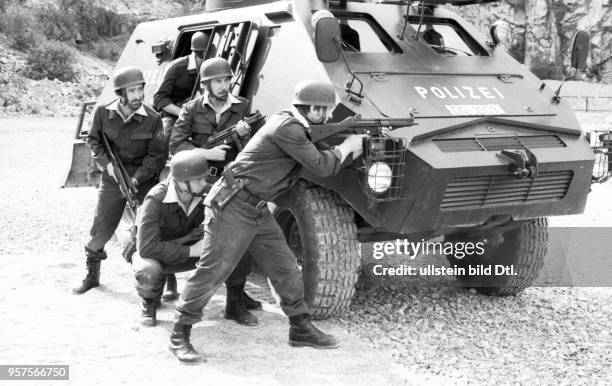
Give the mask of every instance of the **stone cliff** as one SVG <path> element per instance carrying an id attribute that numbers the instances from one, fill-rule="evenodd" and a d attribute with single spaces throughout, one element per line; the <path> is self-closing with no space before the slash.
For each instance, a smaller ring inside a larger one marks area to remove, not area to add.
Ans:
<path id="1" fill-rule="evenodd" d="M 583 29 L 591 33 L 590 80 L 612 83 L 612 0 L 510 0 L 486 5 L 473 5 L 454 8 L 465 18 L 479 27 L 481 31 L 487 32 L 490 25 L 497 20 L 504 20 L 510 24 L 512 32 L 507 50 L 518 60 L 524 63 L 540 76 L 548 78 L 558 78 L 562 76 L 563 69 L 567 70 L 569 66 L 570 48 L 573 35 L 578 29 Z"/>

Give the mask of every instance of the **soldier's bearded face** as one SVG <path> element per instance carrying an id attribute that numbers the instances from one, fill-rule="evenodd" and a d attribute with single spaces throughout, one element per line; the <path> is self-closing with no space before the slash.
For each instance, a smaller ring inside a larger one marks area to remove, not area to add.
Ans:
<path id="1" fill-rule="evenodd" d="M 192 194 L 199 196 L 201 196 L 209 185 L 207 181 L 206 182 L 206 177 L 202 177 L 194 180 L 190 180 L 189 182 L 191 189 Z"/>
<path id="2" fill-rule="evenodd" d="M 210 80 L 209 85 L 209 92 L 212 96 L 218 100 L 223 101 L 227 100 L 229 93 L 231 81 L 231 77 L 224 77 L 220 78 L 215 78 Z"/>
<path id="3" fill-rule="evenodd" d="M 175 185 L 179 193 L 188 193 L 194 196 L 201 196 L 209 186 L 210 184 L 206 181 L 206 177 L 199 178 L 187 181 L 176 181 Z"/>
<path id="4" fill-rule="evenodd" d="M 134 110 L 138 109 L 142 105 L 144 98 L 144 85 L 135 85 L 137 86 L 127 87 L 125 90 L 124 96 L 125 100 L 125 105 Z"/>

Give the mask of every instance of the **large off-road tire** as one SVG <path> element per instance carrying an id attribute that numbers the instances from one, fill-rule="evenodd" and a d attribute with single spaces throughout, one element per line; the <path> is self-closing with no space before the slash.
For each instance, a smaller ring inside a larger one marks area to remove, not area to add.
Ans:
<path id="1" fill-rule="evenodd" d="M 292 190 L 277 200 L 274 215 L 284 233 L 287 243 L 292 250 L 302 271 L 305 293 L 305 299 L 310 308 L 311 316 L 315 318 L 325 318 L 338 313 L 347 308 L 354 293 L 360 264 L 359 245 L 356 236 L 357 229 L 354 220 L 354 211 L 336 193 L 300 180 Z"/>
<path id="2" fill-rule="evenodd" d="M 466 276 L 456 276 L 464 287 L 475 288 L 478 292 L 489 295 L 501 296 L 516 295 L 532 284 L 537 277 L 544 264 L 544 259 L 547 252 L 548 236 L 548 222 L 546 218 L 539 218 L 511 229 L 503 233 L 503 241 L 496 247 L 485 247 L 485 252 L 482 256 L 474 255 L 459 259 L 451 255 L 446 255 L 450 263 L 466 269 Z M 493 275 L 487 276 L 471 275 L 467 274 L 469 265 L 473 266 L 484 265 L 497 265 L 514 266 L 514 276 L 504 275 L 497 276 Z M 461 237 L 457 237 L 451 241 L 461 241 Z"/>

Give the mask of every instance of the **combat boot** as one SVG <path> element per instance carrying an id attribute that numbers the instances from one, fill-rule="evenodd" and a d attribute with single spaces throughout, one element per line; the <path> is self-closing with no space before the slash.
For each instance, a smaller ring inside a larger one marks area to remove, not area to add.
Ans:
<path id="1" fill-rule="evenodd" d="M 162 300 L 166 302 L 174 301 L 174 300 L 178 299 L 179 295 L 177 291 L 177 280 L 175 274 L 168 274 L 166 277 L 166 291 L 163 293 Z"/>
<path id="2" fill-rule="evenodd" d="M 339 341 L 331 335 L 326 334 L 317 329 L 310 321 L 308 314 L 303 314 L 290 317 L 289 345 L 296 347 L 307 346 L 323 349 L 331 349 L 339 347 Z"/>
<path id="3" fill-rule="evenodd" d="M 226 306 L 225 311 L 225 318 L 228 319 L 233 320 L 242 325 L 251 326 L 259 325 L 256 317 L 248 311 L 242 297 L 243 290 L 239 287 L 228 287 L 227 290 Z"/>
<path id="4" fill-rule="evenodd" d="M 140 319 L 140 324 L 144 326 L 152 327 L 156 326 L 156 311 L 158 299 L 147 298 L 143 298 L 141 304 L 140 308 L 141 312 Z"/>
<path id="5" fill-rule="evenodd" d="M 248 310 L 262 310 L 262 303 L 252 298 L 243 290 L 241 292 L 241 297 L 243 302 Z"/>
<path id="6" fill-rule="evenodd" d="M 180 362 L 187 364 L 196 364 L 204 361 L 204 357 L 196 351 L 190 342 L 190 334 L 192 325 L 190 325 L 175 323 L 171 335 L 169 349 Z"/>
<path id="7" fill-rule="evenodd" d="M 87 274 L 85 278 L 79 286 L 72 289 L 74 294 L 81 294 L 86 292 L 91 289 L 99 286 L 99 282 L 101 261 L 100 260 L 88 259 L 86 263 L 87 269 Z"/>

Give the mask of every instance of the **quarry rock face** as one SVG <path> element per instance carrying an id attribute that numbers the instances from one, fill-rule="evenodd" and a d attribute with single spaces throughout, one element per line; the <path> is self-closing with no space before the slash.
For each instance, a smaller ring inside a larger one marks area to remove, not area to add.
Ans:
<path id="1" fill-rule="evenodd" d="M 483 33 L 487 33 L 491 24 L 497 20 L 503 20 L 509 23 L 512 33 L 506 48 L 515 58 L 525 64 L 540 76 L 551 77 L 560 77 L 569 69 L 572 38 L 577 29 L 584 29 L 591 34 L 591 53 L 588 63 L 591 67 L 588 74 L 593 81 L 612 83 L 612 0 L 510 0 L 491 4 L 454 7 L 456 11 L 479 28 Z"/>

